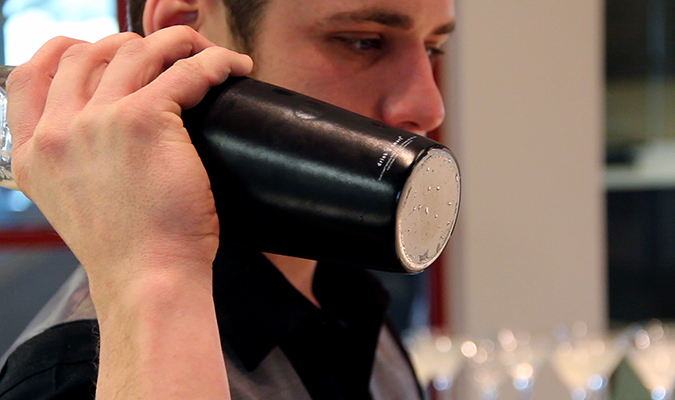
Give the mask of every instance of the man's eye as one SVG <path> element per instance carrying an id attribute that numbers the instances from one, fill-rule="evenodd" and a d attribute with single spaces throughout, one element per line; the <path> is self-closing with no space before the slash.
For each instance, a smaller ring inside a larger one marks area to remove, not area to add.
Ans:
<path id="1" fill-rule="evenodd" d="M 426 49 L 427 55 L 432 61 L 437 59 L 443 56 L 445 53 L 443 50 L 435 47 L 427 47 Z"/>
<path id="2" fill-rule="evenodd" d="M 426 50 L 429 61 L 432 66 L 436 66 L 445 53 L 444 51 L 436 47 L 427 47 Z"/>
<path id="3" fill-rule="evenodd" d="M 383 46 L 382 40 L 377 38 L 341 38 L 339 39 L 349 47 L 359 52 L 367 52 L 375 50 L 380 50 Z"/>

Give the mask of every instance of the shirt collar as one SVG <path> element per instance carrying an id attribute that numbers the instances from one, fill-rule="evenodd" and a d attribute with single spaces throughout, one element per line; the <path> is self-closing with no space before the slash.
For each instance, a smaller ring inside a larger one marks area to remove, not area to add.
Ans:
<path id="1" fill-rule="evenodd" d="M 292 286 L 275 266 L 259 252 L 247 249 L 220 246 L 214 265 L 214 298 L 221 339 L 231 347 L 249 371 L 255 369 L 262 361 L 282 340 L 288 334 L 306 318 L 321 311 Z M 367 320 L 379 319 L 368 323 L 377 327 L 381 325 L 385 310 L 389 302 L 389 295 L 373 275 L 362 268 L 323 263 L 318 265 L 313 284 L 313 292 L 322 306 L 322 310 L 347 323 L 362 323 Z"/>

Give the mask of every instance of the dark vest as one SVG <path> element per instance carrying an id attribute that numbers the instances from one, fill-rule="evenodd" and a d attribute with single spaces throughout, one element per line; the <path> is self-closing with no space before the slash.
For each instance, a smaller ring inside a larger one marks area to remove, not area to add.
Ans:
<path id="1" fill-rule="evenodd" d="M 247 371 L 227 343 L 223 343 L 224 352 L 232 399 L 261 400 L 277 399 L 282 400 L 311 400 L 307 391 L 287 358 L 279 348 L 275 348 L 254 371 Z M 75 272 L 30 324 L 5 355 L 0 360 L 0 367 L 4 364 L 9 354 L 21 344 L 49 328 L 62 323 L 80 320 L 96 319 L 96 313 L 89 293 L 87 275 L 80 266 Z M 412 400 L 420 398 L 417 384 L 411 374 L 408 364 L 390 331 L 383 326 L 379 337 L 370 384 L 370 390 L 374 400 Z"/>

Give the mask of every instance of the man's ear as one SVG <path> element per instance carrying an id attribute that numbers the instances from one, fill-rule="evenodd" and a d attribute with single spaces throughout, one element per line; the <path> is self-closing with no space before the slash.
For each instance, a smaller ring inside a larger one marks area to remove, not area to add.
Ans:
<path id="1" fill-rule="evenodd" d="M 166 27 L 176 25 L 188 25 L 197 30 L 199 29 L 198 22 L 200 7 L 202 0 L 147 0 L 145 6 L 143 16 L 143 28 L 146 35 Z"/>
<path id="2" fill-rule="evenodd" d="M 144 34 L 148 35 L 162 28 L 175 25 L 188 25 L 217 45 L 237 50 L 237 43 L 233 38 L 226 18 L 227 12 L 223 0 L 146 0 L 143 16 L 143 24 Z"/>

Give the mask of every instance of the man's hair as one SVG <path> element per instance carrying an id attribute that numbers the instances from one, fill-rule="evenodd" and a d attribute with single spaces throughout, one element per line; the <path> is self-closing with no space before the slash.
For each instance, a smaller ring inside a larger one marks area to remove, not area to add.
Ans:
<path id="1" fill-rule="evenodd" d="M 240 49 L 234 49 L 250 53 L 254 47 L 255 37 L 257 33 L 257 26 L 262 16 L 264 7 L 270 0 L 222 0 L 226 8 L 227 12 L 226 18 L 230 32 L 237 45 L 241 47 Z M 142 23 L 145 0 L 129 0 L 128 13 L 129 25 L 132 31 L 144 35 Z"/>

